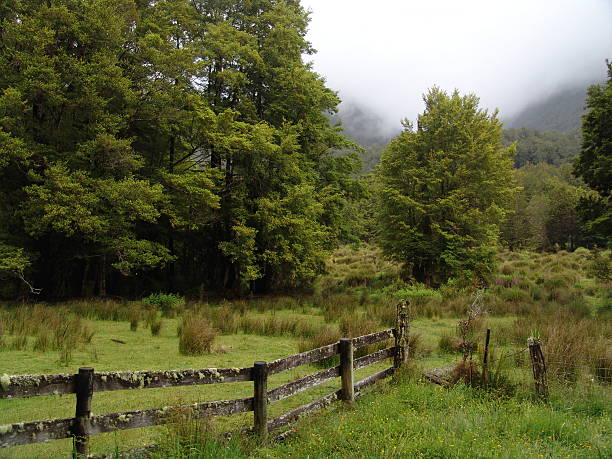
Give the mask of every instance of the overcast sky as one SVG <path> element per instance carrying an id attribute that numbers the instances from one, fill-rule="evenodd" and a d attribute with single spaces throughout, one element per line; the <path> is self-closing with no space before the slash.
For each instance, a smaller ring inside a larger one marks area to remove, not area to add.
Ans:
<path id="1" fill-rule="evenodd" d="M 434 84 L 448 90 L 458 88 L 462 93 L 475 92 L 481 99 L 481 106 L 500 109 L 502 118 L 510 117 L 531 101 L 568 85 L 605 80 L 605 58 L 612 58 L 612 0 L 377 0 L 302 0 L 302 4 L 312 12 L 308 38 L 318 53 L 310 58 L 314 63 L 314 68 L 327 79 L 328 86 L 339 92 L 342 100 L 362 103 L 383 117 L 389 125 L 398 128 L 400 118 L 414 119 L 422 109 L 421 94 Z"/>

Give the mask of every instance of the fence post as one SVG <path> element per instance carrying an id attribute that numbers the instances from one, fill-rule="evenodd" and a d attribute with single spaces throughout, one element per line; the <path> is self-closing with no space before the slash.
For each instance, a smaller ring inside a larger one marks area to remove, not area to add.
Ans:
<path id="1" fill-rule="evenodd" d="M 267 391 L 268 369 L 267 363 L 262 361 L 254 362 L 253 372 L 254 388 L 254 427 L 255 433 L 259 436 L 262 441 L 266 441 L 268 432 L 267 420 L 267 410 L 268 400 Z"/>
<path id="2" fill-rule="evenodd" d="M 73 428 L 74 444 L 76 457 L 87 457 L 89 453 L 89 437 L 90 425 L 91 407 L 93 392 L 93 383 L 94 369 L 89 367 L 81 367 L 76 377 L 76 382 L 75 386 L 76 392 L 76 410 Z"/>
<path id="3" fill-rule="evenodd" d="M 546 368 L 545 361 L 540 341 L 535 338 L 528 338 L 528 344 L 532 366 L 536 393 L 540 399 L 546 401 L 548 398 L 548 388 L 546 374 Z"/>
<path id="4" fill-rule="evenodd" d="M 487 327 L 486 334 L 485 343 L 483 357 L 483 367 L 482 378 L 485 385 L 488 384 L 488 378 L 489 374 L 488 367 L 488 354 L 489 350 L 490 334 L 491 330 Z"/>
<path id="5" fill-rule="evenodd" d="M 340 370 L 342 386 L 342 400 L 350 403 L 354 402 L 354 389 L 353 366 L 353 343 L 352 339 L 342 338 L 339 343 L 340 357 Z"/>
<path id="6" fill-rule="evenodd" d="M 410 328 L 408 312 L 408 302 L 404 300 L 398 303 L 397 308 L 397 325 L 395 331 L 395 340 L 396 352 L 394 360 L 394 365 L 395 369 L 398 369 L 409 361 L 409 328 Z"/>

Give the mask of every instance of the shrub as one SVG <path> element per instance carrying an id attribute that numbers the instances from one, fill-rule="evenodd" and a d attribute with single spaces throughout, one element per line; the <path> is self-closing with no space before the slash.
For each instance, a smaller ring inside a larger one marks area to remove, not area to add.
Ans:
<path id="1" fill-rule="evenodd" d="M 211 353 L 213 344 L 217 336 L 217 332 L 213 327 L 211 323 L 208 319 L 201 315 L 189 313 L 183 316 L 180 328 L 179 347 L 179 352 L 184 355 L 201 355 L 207 353 Z"/>
<path id="2" fill-rule="evenodd" d="M 430 289 L 422 285 L 414 285 L 398 290 L 395 294 L 396 298 L 400 300 L 407 300 L 413 305 L 417 306 L 426 304 L 430 302 L 442 302 L 442 295 L 436 290 Z"/>
<path id="3" fill-rule="evenodd" d="M 438 347 L 442 352 L 449 353 L 458 353 L 462 352 L 462 343 L 461 339 L 453 335 L 446 334 L 441 336 L 438 343 Z"/>
<path id="4" fill-rule="evenodd" d="M 466 361 L 461 361 L 456 364 L 452 371 L 450 380 L 451 384 L 455 384 L 462 381 L 465 385 L 479 386 L 483 385 L 482 375 L 476 362 L 472 360 L 464 360 Z"/>
<path id="5" fill-rule="evenodd" d="M 157 319 L 156 321 L 151 322 L 149 326 L 152 336 L 159 336 L 161 332 L 162 325 L 162 321 L 161 319 Z"/>
<path id="6" fill-rule="evenodd" d="M 155 307 L 161 311 L 163 317 L 174 317 L 178 309 L 185 304 L 184 298 L 176 294 L 159 292 L 150 295 L 142 300 L 142 301 L 146 306 Z"/>
<path id="7" fill-rule="evenodd" d="M 501 299 L 506 302 L 515 303 L 529 301 L 532 299 L 529 293 L 519 288 L 513 288 L 506 288 L 500 291 L 500 295 Z"/>
<path id="8" fill-rule="evenodd" d="M 588 274 L 603 282 L 608 282 L 612 281 L 612 254 L 611 250 L 603 251 L 596 250 L 591 254 L 590 261 L 588 268 Z"/>

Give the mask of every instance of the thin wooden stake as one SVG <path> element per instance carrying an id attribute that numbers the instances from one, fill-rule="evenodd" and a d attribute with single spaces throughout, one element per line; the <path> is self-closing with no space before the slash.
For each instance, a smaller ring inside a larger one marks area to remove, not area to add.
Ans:
<path id="1" fill-rule="evenodd" d="M 353 362 L 353 343 L 352 339 L 342 338 L 339 343 L 340 355 L 340 372 L 342 384 L 342 394 L 341 399 L 349 403 L 353 403 L 355 399 L 354 391 Z"/>
<path id="2" fill-rule="evenodd" d="M 253 371 L 254 387 L 254 431 L 264 443 L 267 439 L 268 431 L 267 421 L 268 422 L 267 410 L 268 400 L 267 390 L 268 370 L 268 366 L 266 362 L 258 361 L 254 363 Z"/>
<path id="3" fill-rule="evenodd" d="M 394 367 L 398 369 L 409 361 L 409 330 L 410 328 L 408 312 L 408 304 L 405 300 L 398 303 L 397 308 L 397 325 L 395 331 L 395 337 L 396 355 L 394 361 Z"/>
<path id="4" fill-rule="evenodd" d="M 546 374 L 546 368 L 544 356 L 541 346 L 540 340 L 533 338 L 528 338 L 528 344 L 532 365 L 536 394 L 542 400 L 547 401 L 549 396 Z"/>
<path id="5" fill-rule="evenodd" d="M 89 453 L 89 436 L 90 426 L 91 408 L 93 393 L 93 383 L 94 369 L 87 367 L 79 368 L 79 372 L 76 376 L 76 383 L 75 387 L 76 397 L 76 410 L 73 430 L 74 442 L 76 457 L 87 457 Z"/>
<path id="6" fill-rule="evenodd" d="M 489 371 L 488 370 L 488 354 L 489 350 L 490 334 L 491 331 L 488 327 L 486 331 L 486 336 L 484 349 L 483 360 L 483 370 L 482 375 L 483 381 L 485 385 L 488 384 Z"/>

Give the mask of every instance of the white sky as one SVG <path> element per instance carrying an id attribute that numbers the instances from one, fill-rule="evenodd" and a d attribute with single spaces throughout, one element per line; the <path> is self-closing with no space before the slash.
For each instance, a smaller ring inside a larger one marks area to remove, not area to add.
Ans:
<path id="1" fill-rule="evenodd" d="M 434 84 L 450 91 L 456 87 L 461 93 L 474 92 L 481 98 L 481 106 L 500 109 L 502 119 L 511 116 L 531 101 L 568 85 L 605 80 L 605 58 L 612 59 L 612 0 L 377 0 L 302 0 L 302 6 L 312 11 L 308 39 L 319 53 L 308 58 L 313 61 L 315 70 L 326 78 L 328 86 L 339 92 L 342 100 L 362 103 L 383 117 L 394 129 L 399 127 L 399 119 L 407 117 L 413 119 L 422 110 L 421 95 Z"/>

